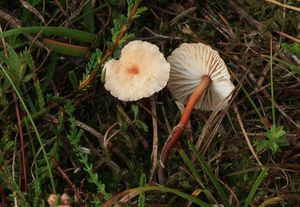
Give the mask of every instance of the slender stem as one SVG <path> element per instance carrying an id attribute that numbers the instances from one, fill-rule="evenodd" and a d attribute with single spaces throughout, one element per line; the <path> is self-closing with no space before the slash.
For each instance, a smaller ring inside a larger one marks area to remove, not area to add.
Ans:
<path id="1" fill-rule="evenodd" d="M 276 126 L 275 107 L 274 104 L 275 103 L 274 94 L 274 90 L 273 73 L 273 62 L 272 45 L 272 35 L 270 38 L 270 77 L 271 93 L 271 99 L 272 113 L 272 117 L 273 125 Z"/>
<path id="2" fill-rule="evenodd" d="M 157 169 L 158 146 L 158 134 L 157 117 L 156 102 L 156 98 L 153 94 L 150 98 L 151 112 L 152 116 L 152 120 L 153 138 L 152 151 L 151 155 L 152 165 L 150 177 L 148 184 L 152 183 L 155 174 L 155 170 Z"/>
<path id="3" fill-rule="evenodd" d="M 99 64 L 99 69 L 102 69 L 104 64 L 107 60 L 113 53 L 120 44 L 120 43 L 122 39 L 125 35 L 131 25 L 138 10 L 138 7 L 141 1 L 142 0 L 137 0 L 131 10 L 129 15 L 127 19 L 127 22 L 123 24 L 117 36 L 110 49 L 106 50 L 105 54 L 101 60 Z M 87 88 L 87 87 L 91 85 L 94 79 L 95 79 L 97 75 L 97 71 L 96 69 L 91 72 L 91 73 L 87 78 L 87 79 L 82 82 L 79 87 L 81 89 Z"/>
<path id="4" fill-rule="evenodd" d="M 52 188 L 54 194 L 56 194 L 56 190 L 54 182 L 53 176 L 50 165 L 48 157 L 41 138 L 36 126 L 30 113 L 23 99 L 16 86 L 10 77 L 7 72 L 1 64 L 0 63 L 0 68 L 5 76 L 9 81 L 16 94 L 28 117 L 32 125 L 32 127 L 36 134 L 37 138 L 38 141 L 41 146 L 41 151 L 42 149 L 44 159 L 46 163 L 49 174 L 51 184 Z"/>
<path id="5" fill-rule="evenodd" d="M 80 192 L 77 188 L 75 184 L 73 183 L 65 172 L 59 165 L 55 157 L 51 157 L 51 160 L 53 164 L 61 175 L 64 180 L 70 185 L 74 192 L 80 204 L 81 202 L 82 204 L 82 199 L 80 193 Z M 86 207 L 86 205 L 83 206 Z"/>
<path id="6" fill-rule="evenodd" d="M 23 133 L 21 121 L 19 105 L 18 104 L 18 99 L 17 99 L 15 91 L 13 91 L 13 96 L 15 104 L 15 108 L 16 112 L 18 127 L 18 132 L 20 139 L 21 146 L 21 150 L 23 166 L 24 185 L 24 192 L 27 192 L 28 188 L 27 187 L 27 175 L 26 168 L 27 164 L 26 163 L 26 159 L 25 146 Z"/>
<path id="7" fill-rule="evenodd" d="M 195 105 L 198 100 L 207 89 L 210 85 L 212 81 L 211 79 L 208 75 L 204 75 L 199 85 L 192 94 L 189 99 L 185 109 L 182 115 L 178 125 L 175 127 L 166 142 L 161 152 L 160 161 L 160 165 L 158 173 L 159 181 L 160 183 L 164 183 L 165 179 L 164 173 L 168 158 L 171 150 L 174 146 L 184 130 L 187 123 L 189 119 L 191 113 Z"/>

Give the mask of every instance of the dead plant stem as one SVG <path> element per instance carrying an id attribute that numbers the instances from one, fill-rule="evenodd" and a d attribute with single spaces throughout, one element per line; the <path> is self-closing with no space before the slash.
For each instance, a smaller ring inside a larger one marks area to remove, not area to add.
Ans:
<path id="1" fill-rule="evenodd" d="M 276 5 L 280 6 L 284 8 L 290 9 L 295 11 L 300 12 L 300 8 L 298 7 L 293 6 L 279 2 L 275 0 L 266 0 L 267 2 L 272 3 Z"/>
<path id="2" fill-rule="evenodd" d="M 158 132 L 157 121 L 156 116 L 157 118 L 156 103 L 156 99 L 154 95 L 153 95 L 150 97 L 151 113 L 153 115 L 152 118 L 153 138 L 152 151 L 151 157 L 152 163 L 151 175 L 149 181 L 149 183 L 151 183 L 153 179 L 155 171 L 157 165 L 158 143 Z"/>
<path id="3" fill-rule="evenodd" d="M 236 103 L 233 103 L 233 108 L 235 112 L 240 126 L 242 131 L 247 144 L 252 154 L 256 160 L 260 167 L 261 165 L 262 167 L 262 164 L 259 159 L 251 143 L 246 131 L 243 123 L 237 106 Z"/>
<path id="4" fill-rule="evenodd" d="M 21 119 L 20 111 L 18 103 L 18 100 L 16 96 L 15 91 L 13 91 L 13 96 L 15 104 L 16 116 L 17 116 L 18 128 L 18 133 L 20 138 L 21 148 L 22 160 L 23 166 L 24 188 L 24 192 L 26 192 L 28 191 L 27 180 L 26 163 L 26 159 L 25 146 L 23 133 Z"/>
<path id="5" fill-rule="evenodd" d="M 51 160 L 53 164 L 61 175 L 62 175 L 63 179 L 71 186 L 75 194 L 79 201 L 79 203 L 80 203 L 82 199 L 80 193 L 81 192 L 77 189 L 75 184 L 70 180 L 68 176 L 64 171 L 59 165 L 55 158 L 53 157 L 52 156 Z M 88 206 L 84 205 L 82 206 L 86 207 Z"/>

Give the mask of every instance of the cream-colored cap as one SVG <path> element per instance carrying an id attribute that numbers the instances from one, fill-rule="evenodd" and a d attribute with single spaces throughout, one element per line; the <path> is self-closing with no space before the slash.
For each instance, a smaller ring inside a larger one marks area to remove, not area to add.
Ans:
<path id="1" fill-rule="evenodd" d="M 106 71 L 105 82 L 105 88 L 114 96 L 123 101 L 134 101 L 146 97 L 148 97 L 165 87 L 169 78 L 170 66 L 157 46 L 145 41 L 136 40 L 128 43 L 121 51 L 121 56 L 119 60 L 111 60 L 106 63 L 104 67 Z"/>
<path id="2" fill-rule="evenodd" d="M 219 55 L 217 51 L 206 45 L 201 43 L 184 43 L 178 49 L 177 47 L 167 59 L 171 66 L 170 76 L 168 84 L 168 87 L 173 96 L 179 101 L 185 105 L 188 101 L 189 97 L 200 83 L 203 75 L 207 75 L 212 79 L 212 83 L 205 93 L 197 102 L 193 108 L 211 111 L 212 110 L 220 110 L 226 106 L 230 97 L 231 92 L 234 90 L 234 86 L 230 79 L 230 75 L 224 62 Z"/>

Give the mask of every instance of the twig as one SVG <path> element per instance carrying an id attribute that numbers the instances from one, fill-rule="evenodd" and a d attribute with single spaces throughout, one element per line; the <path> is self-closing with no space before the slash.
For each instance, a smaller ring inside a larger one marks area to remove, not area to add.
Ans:
<path id="1" fill-rule="evenodd" d="M 81 196 L 79 190 L 77 190 L 76 185 L 70 180 L 68 176 L 64 171 L 59 165 L 55 158 L 53 157 L 52 156 L 51 160 L 53 164 L 61 175 L 62 175 L 63 179 L 67 181 L 66 182 L 70 185 L 71 185 L 72 188 L 75 193 L 77 198 L 78 198 L 79 202 L 81 202 L 82 198 L 81 200 Z M 87 205 L 83 205 L 85 206 L 87 207 Z"/>
<path id="2" fill-rule="evenodd" d="M 274 102 L 274 105 L 281 114 L 290 122 L 299 129 L 300 129 L 300 124 L 299 124 L 292 119 L 283 109 L 277 102 Z M 261 90 L 264 95 L 264 96 L 270 100 L 271 100 L 271 97 L 267 90 L 265 88 L 261 88 Z M 257 79 L 253 76 L 250 76 L 249 74 L 249 76 L 254 83 L 257 83 Z M 240 67 L 246 72 L 249 70 L 245 68 L 247 67 L 242 66 L 244 67 Z"/>
<path id="3" fill-rule="evenodd" d="M 283 109 L 277 102 L 274 102 L 274 105 L 281 114 L 296 127 L 299 129 L 300 129 L 300 124 L 299 124 L 292 119 Z M 265 96 L 269 99 L 271 100 L 271 96 L 267 91 L 266 89 L 263 89 L 262 92 L 264 95 Z"/>
<path id="4" fill-rule="evenodd" d="M 203 128 L 197 140 L 195 147 L 200 153 L 205 154 L 207 151 L 213 139 L 218 131 L 222 121 L 225 115 L 226 111 L 227 110 L 219 111 L 216 110 L 210 115 Z M 195 157 L 193 155 L 192 159 L 193 163 L 195 161 Z"/>
<path id="5" fill-rule="evenodd" d="M 146 39 L 153 39 L 153 38 L 154 36 L 155 38 L 168 39 L 172 39 L 172 40 L 174 39 L 179 40 L 183 38 L 179 37 L 176 37 L 170 36 L 159 34 L 153 31 L 149 28 L 147 27 L 142 28 L 144 29 L 150 33 L 153 37 L 152 36 L 151 38 L 147 37 L 141 38 L 139 38 L 144 40 Z"/>
<path id="6" fill-rule="evenodd" d="M 260 22 L 255 19 L 250 15 L 247 13 L 246 12 L 246 11 L 233 1 L 231 0 L 229 0 L 229 3 L 234 10 L 243 17 L 245 18 L 253 25 L 259 30 L 262 30 L 267 29 L 267 26 L 264 24 Z M 296 42 L 300 43 L 300 39 L 293 37 L 292 36 L 285 33 L 281 31 L 275 30 L 274 31 L 274 32 L 287 38 Z M 269 0 L 265 0 L 267 1 Z"/>
<path id="7" fill-rule="evenodd" d="M 20 20 L 16 18 L 11 15 L 0 9 L 0 19 L 2 19 L 6 21 L 10 26 L 16 28 L 20 28 L 22 27 L 21 22 Z M 48 53 L 49 51 L 49 49 L 45 46 L 42 43 L 32 36 L 26 33 L 23 33 L 23 34 L 27 39 L 31 41 L 39 47 L 46 50 Z"/>
<path id="8" fill-rule="evenodd" d="M 78 5 L 76 10 L 72 12 L 70 16 L 68 17 L 67 18 L 61 25 L 61 26 L 65 25 L 68 26 L 73 23 L 70 22 L 77 17 L 81 12 L 86 4 L 89 3 L 89 0 L 84 0 L 86 1 L 80 1 L 80 4 Z"/>
<path id="9" fill-rule="evenodd" d="M 169 125 L 164 123 L 159 119 L 157 118 L 159 117 L 155 116 L 154 115 L 151 111 L 151 109 L 149 109 L 141 103 L 139 102 L 137 102 L 137 105 L 143 109 L 147 113 L 152 117 L 155 118 L 158 126 L 167 133 L 170 133 L 171 131 L 171 127 L 169 131 L 169 127 L 168 129 Z M 166 118 L 165 115 L 164 117 Z M 166 125 L 168 126 L 165 126 Z"/>
<path id="10" fill-rule="evenodd" d="M 17 134 L 18 136 L 17 132 L 14 141 L 15 139 L 14 143 L 15 142 L 14 152 L 13 150 L 12 165 L 11 167 L 12 171 L 12 180 L 15 184 L 16 183 L 15 178 L 15 173 L 16 157 L 16 150 L 17 152 L 16 148 L 17 144 L 16 146 L 17 140 Z M 14 206 L 17 207 L 18 207 L 18 202 L 17 197 L 14 197 Z"/>
<path id="11" fill-rule="evenodd" d="M 1 187 L 0 186 L 0 190 L 2 198 L 2 202 L 0 202 L 4 204 L 5 202 L 5 205 L 9 207 L 10 205 L 7 199 L 6 193 L 5 193 Z M 2 207 L 2 205 L 0 206 Z"/>
<path id="12" fill-rule="evenodd" d="M 152 164 L 151 174 L 150 176 L 149 183 L 151 183 L 153 179 L 157 164 L 158 156 L 157 157 L 158 151 L 158 132 L 157 121 L 156 116 L 157 118 L 156 103 L 156 98 L 153 94 L 150 98 L 151 112 L 153 116 L 152 117 L 153 138 L 152 152 L 151 156 Z"/>
<path id="13" fill-rule="evenodd" d="M 133 17 L 134 17 L 138 9 L 139 3 L 140 5 L 141 0 L 137 0 L 130 13 L 127 20 L 127 23 L 123 24 L 111 48 L 106 50 L 105 54 L 101 60 L 99 64 L 99 70 L 101 70 L 104 64 L 107 60 L 113 53 L 118 46 L 121 40 L 131 25 L 133 21 Z M 81 90 L 86 88 L 91 85 L 95 78 L 96 78 L 98 69 L 94 69 L 91 73 L 87 78 L 87 79 L 82 82 L 81 83 L 79 87 Z"/>
<path id="14" fill-rule="evenodd" d="M 172 25 L 176 24 L 177 21 L 182 18 L 189 15 L 189 14 L 193 12 L 198 8 L 194 7 L 192 7 L 182 12 L 171 20 L 169 23 L 170 26 L 174 26 Z"/>
<path id="15" fill-rule="evenodd" d="M 23 133 L 21 119 L 20 115 L 20 111 L 18 103 L 18 100 L 16 96 L 15 91 L 13 91 L 13 98 L 15 103 L 15 107 L 17 119 L 18 125 L 18 131 L 20 139 L 21 145 L 21 150 L 23 166 L 24 185 L 24 191 L 27 192 L 28 190 L 27 182 L 26 161 L 25 146 Z"/>
<path id="16" fill-rule="evenodd" d="M 59 0 L 55 0 L 55 2 L 61 11 L 64 16 L 67 17 L 68 17 L 68 15 L 64 8 L 63 7 Z"/>
<path id="17" fill-rule="evenodd" d="M 120 132 L 120 129 L 116 130 L 112 135 L 108 137 L 109 133 L 117 126 L 118 126 L 118 122 L 114 122 L 106 131 L 103 138 L 104 140 L 104 146 L 105 150 L 107 150 L 107 146 L 112 138 L 118 133 Z"/>
<path id="18" fill-rule="evenodd" d="M 300 8 L 296 7 L 286 4 L 279 2 L 275 0 L 264 0 L 270 3 L 272 3 L 285 8 L 290 9 L 295 11 L 300 12 Z"/>
<path id="19" fill-rule="evenodd" d="M 132 129 L 134 133 L 139 140 L 143 145 L 144 149 L 147 149 L 149 145 L 149 144 L 145 138 L 144 138 L 136 127 L 132 125 L 129 126 L 132 128 Z M 125 111 L 123 107 L 118 103 L 117 102 L 117 107 L 118 111 L 124 115 L 125 119 L 128 123 L 132 123 L 132 121 Z"/>
<path id="20" fill-rule="evenodd" d="M 104 136 L 99 132 L 95 129 L 88 125 L 87 125 L 84 123 L 78 120 L 76 120 L 76 126 L 77 126 L 85 130 L 96 137 L 97 137 L 101 147 L 104 148 Z"/>
<path id="21" fill-rule="evenodd" d="M 45 24 L 46 24 L 45 21 L 44 17 L 41 15 L 41 13 L 30 4 L 28 2 L 24 0 L 19 0 L 23 6 L 24 8 L 28 10 L 36 16 Z"/>
<path id="22" fill-rule="evenodd" d="M 259 159 L 250 141 L 244 126 L 242 120 L 237 106 L 236 103 L 233 103 L 233 108 L 235 112 L 240 126 L 242 131 L 247 144 L 252 154 L 256 160 L 260 167 L 261 165 L 262 167 L 262 164 Z"/>
<path id="23" fill-rule="evenodd" d="M 276 30 L 273 32 L 277 32 L 276 33 L 285 37 L 295 42 L 300 43 L 300 39 L 297 38 L 285 33 L 281 31 Z"/>

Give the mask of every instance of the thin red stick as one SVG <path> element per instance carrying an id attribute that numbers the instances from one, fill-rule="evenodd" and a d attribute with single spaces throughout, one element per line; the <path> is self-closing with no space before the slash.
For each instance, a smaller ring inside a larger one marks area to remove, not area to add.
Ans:
<path id="1" fill-rule="evenodd" d="M 27 178 L 26 166 L 26 161 L 25 146 L 23 133 L 22 128 L 20 113 L 18 102 L 15 92 L 13 92 L 13 96 L 15 104 L 16 116 L 17 116 L 18 128 L 18 133 L 20 138 L 21 146 L 21 150 L 23 166 L 23 170 L 24 184 L 24 192 L 26 192 L 28 191 Z"/>
<path id="2" fill-rule="evenodd" d="M 2 204 L 1 203 L 5 204 L 3 203 L 5 203 L 7 207 L 10 207 L 10 205 L 7 199 L 6 193 L 4 191 L 0 186 L 0 190 L 2 197 L 2 202 L 0 203 L 0 207 L 2 207 Z"/>
<path id="3" fill-rule="evenodd" d="M 172 149 L 181 135 L 185 128 L 189 119 L 191 113 L 195 105 L 198 100 L 210 85 L 212 81 L 210 77 L 206 75 L 204 76 L 203 76 L 201 81 L 199 85 L 192 94 L 189 99 L 185 109 L 182 115 L 178 125 L 175 127 L 166 142 L 161 152 L 160 161 L 160 165 L 158 173 L 159 180 L 160 184 L 165 182 L 165 177 L 164 173 L 165 169 L 171 149 Z"/>
<path id="4" fill-rule="evenodd" d="M 76 185 L 70 180 L 68 176 L 64 171 L 59 165 L 55 158 L 53 157 L 52 156 L 51 160 L 54 165 L 58 171 L 67 182 L 73 189 L 73 190 L 75 193 L 80 203 L 82 200 L 79 190 L 77 190 Z M 86 205 L 83 206 L 86 207 Z"/>

